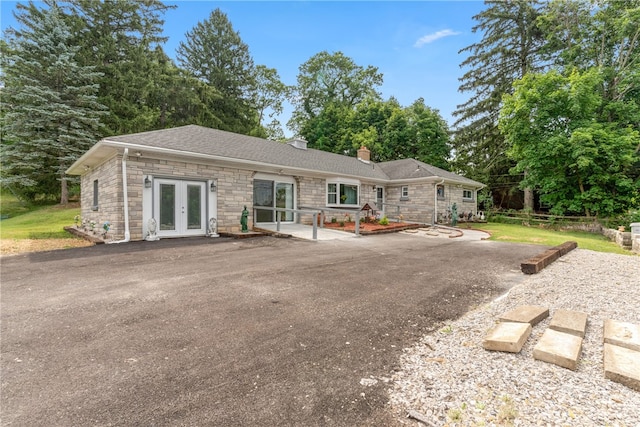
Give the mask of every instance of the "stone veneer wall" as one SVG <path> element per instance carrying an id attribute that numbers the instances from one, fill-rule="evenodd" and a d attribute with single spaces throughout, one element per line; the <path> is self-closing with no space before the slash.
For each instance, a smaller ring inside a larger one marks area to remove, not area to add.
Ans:
<path id="1" fill-rule="evenodd" d="M 424 183 L 418 184 L 407 184 L 408 188 L 408 198 L 401 198 L 401 188 L 406 185 L 386 186 L 385 214 L 389 220 L 393 221 L 401 219 L 404 221 L 427 223 L 432 223 L 432 218 L 434 206 L 433 189 L 433 184 Z"/>
<path id="2" fill-rule="evenodd" d="M 245 204 L 249 210 L 249 227 L 253 227 L 253 177 L 256 172 L 208 164 L 130 156 L 127 162 L 127 172 L 129 203 L 129 223 L 131 240 L 143 240 L 143 206 L 144 178 L 149 175 L 158 178 L 165 178 L 207 180 L 215 179 L 217 183 L 217 222 L 219 232 L 235 232 L 240 230 L 240 215 Z M 101 227 L 105 220 L 111 223 L 111 234 L 117 239 L 124 238 L 123 194 L 121 190 L 122 174 L 121 166 L 122 156 L 117 155 L 82 176 L 81 210 L 83 219 L 96 221 L 96 227 Z M 428 223 L 432 222 L 434 203 L 434 186 L 431 182 L 420 184 L 409 184 L 409 200 L 400 200 L 401 186 L 385 186 L 385 204 L 390 205 L 400 205 L 400 212 L 404 220 Z M 297 187 L 297 206 L 320 207 L 326 206 L 326 182 L 325 178 L 296 177 Z M 463 201 L 461 188 L 445 184 L 445 199 L 438 201 L 438 212 L 443 213 L 453 202 L 457 203 L 458 213 L 469 212 L 477 213 L 476 201 Z M 360 186 L 360 204 L 376 201 L 375 185 L 363 182 Z M 97 211 L 91 210 L 93 199 L 93 182 L 98 178 L 99 190 L 99 206 Z M 396 206 L 385 206 L 385 213 L 391 221 L 398 217 Z M 308 214 L 300 216 L 300 222 L 310 224 L 313 216 Z M 327 221 L 331 218 L 332 213 L 327 213 Z"/>
<path id="3" fill-rule="evenodd" d="M 390 220 L 395 220 L 398 216 L 396 205 L 400 206 L 400 212 L 403 220 L 408 221 L 430 223 L 433 221 L 434 201 L 434 183 L 420 183 L 418 184 L 408 184 L 409 195 L 408 199 L 401 199 L 401 189 L 403 185 L 393 186 L 387 187 L 386 202 L 389 206 L 386 209 L 386 214 Z M 445 190 L 444 198 L 439 198 L 437 204 L 438 213 L 444 215 L 448 208 L 456 202 L 458 214 L 465 212 L 470 212 L 475 216 L 477 213 L 477 205 L 476 200 L 467 200 L 463 199 L 463 187 L 459 187 L 455 185 L 444 184 Z"/>
<path id="4" fill-rule="evenodd" d="M 122 213 L 122 193 L 118 190 L 121 185 L 122 176 L 121 171 L 121 156 L 116 156 L 97 166 L 81 177 L 81 217 L 85 222 L 95 221 L 97 229 L 101 230 L 105 221 L 109 221 L 111 225 L 110 234 L 117 235 L 118 231 L 122 236 L 124 233 L 124 221 Z M 94 194 L 94 188 L 93 184 L 96 179 L 98 180 L 98 210 L 92 210 Z"/>
<path id="5" fill-rule="evenodd" d="M 448 199 L 450 204 L 456 203 L 457 211 L 458 214 L 467 213 L 467 215 L 470 211 L 473 215 L 477 215 L 477 201 L 475 200 L 476 195 L 474 190 L 470 188 L 467 188 L 455 185 L 448 185 L 445 191 L 445 199 Z M 474 199 L 468 200 L 463 198 L 463 190 L 466 189 L 471 190 Z M 441 207 L 439 203 L 438 210 L 442 212 L 445 212 L 448 205 L 442 206 Z M 449 196 L 447 198 L 447 192 L 449 192 Z"/>
<path id="6" fill-rule="evenodd" d="M 143 240 L 143 217 L 142 194 L 144 190 L 144 178 L 148 175 L 158 178 L 166 178 L 203 180 L 217 179 L 217 211 L 218 231 L 225 232 L 240 231 L 240 216 L 245 204 L 250 211 L 249 228 L 253 223 L 253 212 L 251 212 L 253 188 L 253 171 L 241 170 L 212 165 L 129 156 L 127 163 L 127 172 L 129 204 L 129 224 L 131 240 Z M 121 162 L 122 156 L 118 155 L 81 177 L 81 215 L 83 219 L 93 220 L 99 223 L 96 227 L 101 227 L 105 220 L 111 223 L 111 234 L 117 239 L 124 238 L 124 205 L 122 188 L 122 170 Z M 92 211 L 93 195 L 93 182 L 98 178 L 99 192 L 99 207 L 97 211 Z"/>
<path id="7" fill-rule="evenodd" d="M 130 197 L 130 218 L 132 238 L 134 240 L 134 223 L 136 228 L 136 239 L 142 239 L 142 197 L 132 199 L 131 194 L 132 188 L 142 190 L 145 175 L 149 175 L 159 178 L 206 180 L 216 179 L 217 187 L 217 226 L 219 232 L 236 232 L 241 230 L 240 218 L 244 205 L 250 211 L 248 225 L 251 229 L 253 222 L 252 201 L 253 187 L 253 171 L 242 170 L 209 164 L 156 159 L 142 159 L 135 159 L 128 164 L 129 189 Z"/>
<path id="8" fill-rule="evenodd" d="M 326 180 L 321 178 L 301 177 L 296 177 L 297 188 L 297 192 L 296 196 L 297 200 L 297 206 L 310 207 L 320 207 L 325 206 L 325 190 Z M 312 214 L 301 214 L 299 217 L 299 222 L 306 224 L 312 224 L 313 219 Z"/>

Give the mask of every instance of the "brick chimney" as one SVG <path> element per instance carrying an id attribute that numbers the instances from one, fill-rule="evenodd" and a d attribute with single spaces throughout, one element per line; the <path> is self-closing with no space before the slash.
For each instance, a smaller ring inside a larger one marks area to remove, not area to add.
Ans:
<path id="1" fill-rule="evenodd" d="M 367 162 L 371 161 L 370 160 L 370 150 L 364 146 L 361 146 L 361 148 L 357 150 L 357 158 L 362 161 Z"/>

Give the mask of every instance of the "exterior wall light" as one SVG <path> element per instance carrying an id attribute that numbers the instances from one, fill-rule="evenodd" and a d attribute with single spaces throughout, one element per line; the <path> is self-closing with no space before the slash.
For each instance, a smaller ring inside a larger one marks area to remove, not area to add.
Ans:
<path id="1" fill-rule="evenodd" d="M 214 181 L 212 181 L 210 185 L 210 191 L 212 192 L 216 192 L 217 190 L 216 182 Z"/>
<path id="2" fill-rule="evenodd" d="M 146 176 L 144 182 L 144 187 L 147 188 L 151 188 L 152 186 L 152 182 L 149 177 L 150 176 Z"/>

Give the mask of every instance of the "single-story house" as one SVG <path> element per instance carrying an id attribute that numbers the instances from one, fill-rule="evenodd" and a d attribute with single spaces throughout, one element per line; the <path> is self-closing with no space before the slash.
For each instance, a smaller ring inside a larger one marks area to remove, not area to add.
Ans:
<path id="1" fill-rule="evenodd" d="M 426 223 L 438 222 L 456 202 L 458 213 L 477 215 L 477 192 L 483 184 L 413 159 L 405 159 L 379 163 L 371 162 L 369 149 L 361 148 L 356 158 L 308 148 L 305 140 L 295 139 L 284 143 L 193 125 L 105 138 L 96 143 L 67 170 L 67 174 L 81 176 L 81 215 L 84 221 L 95 221 L 99 228 L 106 220 L 110 223 L 112 235 L 125 240 L 143 240 L 155 229 L 158 237 L 204 236 L 216 232 L 235 232 L 241 229 L 240 217 L 245 206 L 249 212 L 248 228 L 276 221 L 276 213 L 281 221 L 311 223 L 312 217 L 307 209 L 359 209 L 365 204 L 376 207 L 379 215 Z M 274 208 L 298 209 L 305 206 L 306 212 L 275 212 Z"/>

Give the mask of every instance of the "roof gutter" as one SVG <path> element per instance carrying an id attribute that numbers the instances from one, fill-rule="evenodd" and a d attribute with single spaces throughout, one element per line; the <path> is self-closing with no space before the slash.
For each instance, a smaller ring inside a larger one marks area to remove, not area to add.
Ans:
<path id="1" fill-rule="evenodd" d="M 123 187 L 124 209 L 124 220 L 125 226 L 124 239 L 117 241 L 112 241 L 107 243 L 125 243 L 130 241 L 129 217 L 128 208 L 128 193 L 127 186 L 128 188 L 127 175 L 127 171 L 126 167 L 128 158 L 128 148 L 125 147 L 122 160 L 122 177 Z"/>

